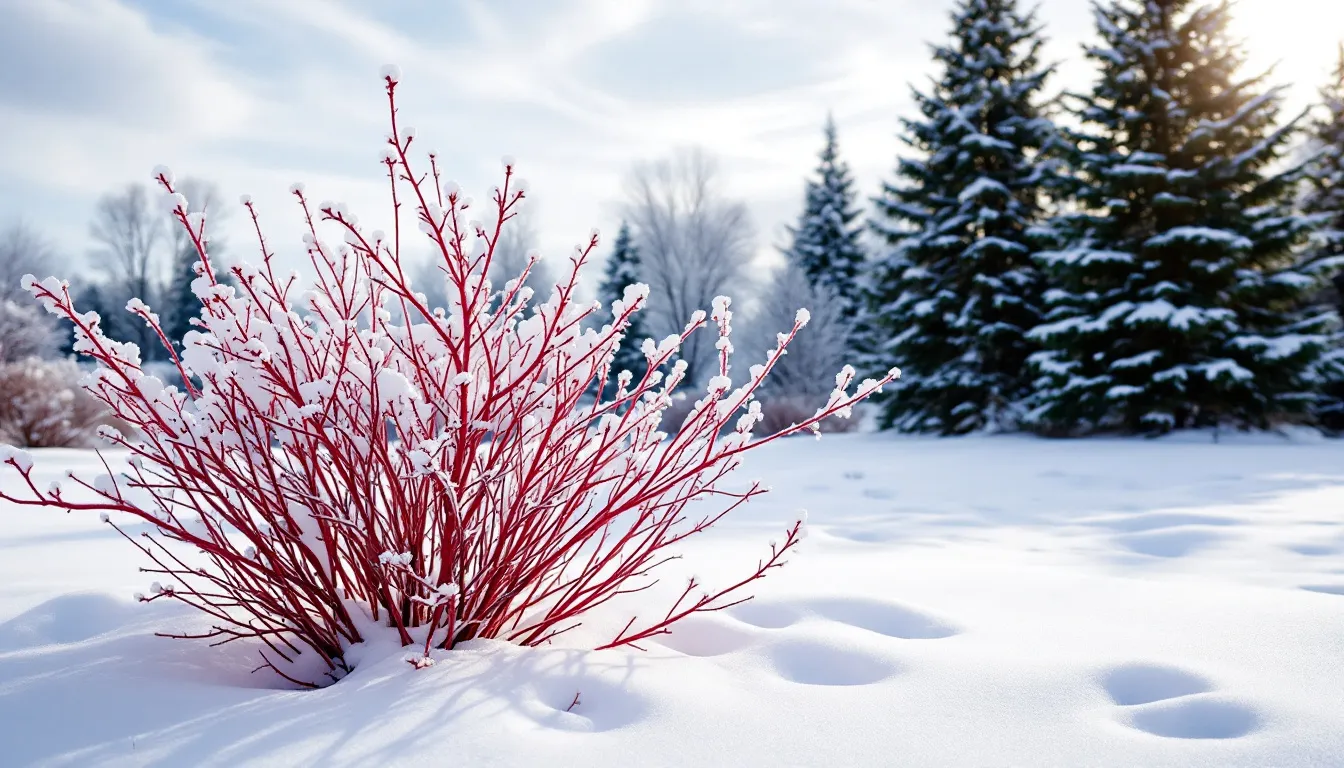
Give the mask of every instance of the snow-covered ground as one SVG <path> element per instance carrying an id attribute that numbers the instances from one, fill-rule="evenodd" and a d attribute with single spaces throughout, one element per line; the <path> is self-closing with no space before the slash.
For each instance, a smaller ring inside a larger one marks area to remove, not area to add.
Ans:
<path id="1" fill-rule="evenodd" d="M 148 584 L 134 550 L 94 517 L 0 507 L 0 765 L 795 766 L 1344 766 L 1344 442 L 1236 436 L 1214 445 L 1207 434 L 1157 440 L 1045 441 L 1012 437 L 933 440 L 864 435 L 793 439 L 762 449 L 746 471 L 768 478 L 775 492 L 687 550 L 687 562 L 707 581 L 730 578 L 752 565 L 800 505 L 810 509 L 811 536 L 792 563 L 758 584 L 757 599 L 723 613 L 695 617 L 643 653 L 475 643 L 426 670 L 415 671 L 390 649 L 368 649 L 354 674 L 316 693 L 282 690 L 260 673 L 251 676 L 252 650 L 154 638 L 153 631 L 187 627 L 200 620 L 172 606 L 132 604 L 130 595 Z M 39 467 L 52 478 L 69 466 L 93 468 L 91 454 L 39 451 Z M 596 635 L 620 626 L 622 613 L 597 617 Z"/>

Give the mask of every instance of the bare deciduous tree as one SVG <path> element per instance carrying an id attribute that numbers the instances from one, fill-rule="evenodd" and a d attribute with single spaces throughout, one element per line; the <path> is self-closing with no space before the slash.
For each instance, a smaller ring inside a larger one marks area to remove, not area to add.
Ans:
<path id="1" fill-rule="evenodd" d="M 121 193 L 109 193 L 99 200 L 90 234 L 99 245 L 96 265 L 107 274 L 110 281 L 121 285 L 133 295 L 148 301 L 155 283 L 161 273 L 160 250 L 166 235 L 166 219 L 152 209 L 147 190 L 143 184 L 130 184 Z"/>
<path id="2" fill-rule="evenodd" d="M 9 363 L 32 357 L 52 357 L 58 351 L 59 339 L 56 320 L 28 296 L 17 299 L 0 298 L 0 364 Z"/>
<path id="3" fill-rule="evenodd" d="M 747 325 L 748 336 L 754 343 L 751 354 L 761 359 L 777 344 L 776 334 L 791 327 L 799 309 L 807 309 L 810 317 L 807 325 L 787 348 L 787 353 L 772 372 L 770 382 L 763 386 L 763 398 L 766 393 L 824 399 L 834 388 L 834 377 L 847 361 L 848 326 L 842 311 L 842 303 L 823 286 L 813 286 L 799 265 L 788 264 L 777 271 L 764 291 L 756 312 Z"/>
<path id="4" fill-rule="evenodd" d="M 817 406 L 835 387 L 835 376 L 847 362 L 850 327 L 845 315 L 846 305 L 823 286 L 813 286 L 800 266 L 790 262 L 775 273 L 745 329 L 752 358 L 763 359 L 778 345 L 777 333 L 792 326 L 799 309 L 807 309 L 810 316 L 807 326 L 799 332 L 771 373 L 769 381 L 763 385 L 760 395 L 766 422 L 773 428 L 787 428 L 790 424 L 802 422 L 813 414 Z M 853 420 L 828 419 L 820 425 L 824 430 L 848 431 L 858 424 Z"/>
<path id="5" fill-rule="evenodd" d="M 528 264 L 530 253 L 538 248 L 539 239 L 532 207 L 523 207 L 505 222 L 491 260 L 488 276 L 495 291 L 502 290 L 506 282 L 517 278 Z M 425 293 L 429 308 L 446 307 L 448 303 L 445 287 L 446 275 L 440 258 L 432 255 L 413 269 L 411 277 L 416 290 Z M 534 303 L 548 299 L 555 284 L 554 274 L 542 260 L 532 267 L 524 284 L 534 290 Z M 492 223 L 486 231 L 494 231 Z"/>
<path id="6" fill-rule="evenodd" d="M 20 221 L 8 225 L 0 234 L 0 301 L 8 300 L 24 303 L 32 301 L 19 285 L 22 277 L 26 273 L 42 276 L 59 272 L 62 267 L 52 246 L 38 232 L 25 222 Z"/>
<path id="7" fill-rule="evenodd" d="M 167 234 L 165 216 L 152 207 L 148 191 L 143 184 L 130 184 L 122 192 L 105 194 L 98 202 L 89 232 L 98 246 L 93 254 L 95 267 L 107 276 L 106 294 L 118 309 L 130 298 L 139 298 L 151 305 L 157 301 L 155 290 L 163 273 L 162 250 Z M 159 351 L 161 344 L 151 331 L 134 316 L 116 311 L 112 316 L 103 318 L 104 326 L 122 339 L 136 343 L 147 360 Z"/>
<path id="8" fill-rule="evenodd" d="M 488 276 L 497 291 L 507 281 L 517 278 L 527 265 L 530 253 L 538 248 L 539 238 L 532 206 L 521 207 L 515 216 L 507 221 L 495 246 Z M 533 266 L 524 285 L 533 288 L 537 301 L 544 301 L 550 296 L 555 280 L 543 260 Z"/>
<path id="9" fill-rule="evenodd" d="M 660 161 L 637 164 L 629 176 L 625 214 L 633 228 L 641 256 L 641 279 L 652 287 L 646 328 L 657 338 L 681 331 L 687 318 L 697 309 L 708 310 L 715 295 L 741 293 L 747 283 L 747 268 L 754 252 L 754 232 L 745 203 L 725 196 L 717 162 L 701 148 L 683 149 Z M 699 385 L 708 374 L 715 354 L 713 334 L 694 334 L 681 353 L 688 365 L 688 380 Z"/>

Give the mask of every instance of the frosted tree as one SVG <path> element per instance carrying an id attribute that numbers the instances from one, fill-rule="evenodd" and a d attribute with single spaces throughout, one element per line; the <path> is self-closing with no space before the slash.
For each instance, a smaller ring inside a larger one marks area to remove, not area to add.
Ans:
<path id="1" fill-rule="evenodd" d="M 107 278 L 101 294 L 110 304 L 122 306 L 131 299 L 138 298 L 149 304 L 157 304 L 157 294 L 164 268 L 162 253 L 168 229 L 166 219 L 152 205 L 148 191 L 143 184 L 130 184 L 119 192 L 106 194 L 99 199 L 89 233 L 97 245 L 92 255 L 94 266 Z M 145 324 L 126 312 L 116 312 L 108 316 L 109 330 L 137 345 L 148 360 L 161 359 L 164 355 L 159 341 Z"/>
<path id="2" fill-rule="evenodd" d="M 1313 155 L 1306 168 L 1307 191 L 1301 201 L 1302 212 L 1315 217 L 1322 226 L 1316 233 L 1317 245 L 1314 256 L 1333 260 L 1329 267 L 1336 270 L 1344 256 L 1344 44 L 1341 44 L 1336 65 L 1329 82 L 1320 92 L 1321 103 L 1319 113 L 1309 126 L 1309 147 Z"/>
<path id="3" fill-rule="evenodd" d="M 1320 92 L 1319 115 L 1311 122 L 1308 147 L 1313 156 L 1308 165 L 1306 192 L 1301 201 L 1302 211 L 1315 219 L 1322 227 L 1317 231 L 1313 255 L 1319 262 L 1318 269 L 1333 274 L 1335 309 L 1344 309 L 1344 272 L 1340 269 L 1344 258 L 1344 44 L 1341 44 L 1336 65 L 1328 83 Z M 1330 370 L 1330 380 L 1324 388 L 1324 398 L 1318 409 L 1318 417 L 1331 429 L 1344 429 L 1344 376 Z M 1344 362 L 1344 348 L 1337 342 L 1329 353 L 1330 363 Z"/>
<path id="4" fill-rule="evenodd" d="M 520 207 L 506 219 L 507 225 L 499 227 L 499 236 L 495 246 L 489 277 L 492 282 L 499 286 L 519 276 L 532 261 L 523 284 L 542 296 L 548 294 L 554 286 L 555 280 L 545 263 L 540 260 L 539 239 L 534 210 L 530 207 Z"/>
<path id="5" fill-rule="evenodd" d="M 541 258 L 534 208 L 522 206 L 521 201 L 498 228 L 498 235 L 488 276 L 497 290 L 509 281 L 517 278 L 528 268 L 523 284 L 539 295 L 546 295 L 554 288 L 555 277 Z M 412 281 L 417 291 L 424 293 L 427 308 L 448 308 L 452 303 L 447 284 L 448 276 L 440 263 L 431 255 L 412 269 Z M 494 236 L 496 222 L 491 222 L 487 228 L 487 237 Z"/>
<path id="6" fill-rule="evenodd" d="M 646 323 L 650 334 L 658 339 L 683 332 L 686 317 L 698 310 L 707 310 L 717 294 L 733 294 L 740 299 L 747 284 L 747 268 L 754 255 L 754 234 L 745 204 L 726 195 L 717 162 L 703 150 L 692 147 L 655 162 L 636 165 L 629 177 L 625 215 L 630 223 L 640 255 L 642 281 L 651 287 Z M 718 354 L 711 337 L 696 334 L 681 349 L 680 359 L 687 363 L 686 379 L 699 385 L 711 375 Z"/>
<path id="7" fill-rule="evenodd" d="M 0 230 L 0 301 L 16 300 L 27 304 L 29 300 L 20 287 L 20 280 L 23 275 L 38 269 L 50 269 L 62 266 L 53 247 L 29 223 L 17 221 Z"/>
<path id="8" fill-rule="evenodd" d="M 55 319 L 28 302 L 20 303 L 10 299 L 0 299 L 0 364 L 15 362 L 29 358 L 53 357 L 59 350 L 59 335 Z"/>
<path id="9" fill-rule="evenodd" d="M 1272 171 L 1280 165 L 1297 121 L 1277 126 L 1282 89 L 1264 87 L 1265 75 L 1241 78 L 1242 51 L 1227 35 L 1228 4 L 1199 5 L 1191 0 L 1115 0 L 1094 10 L 1100 40 L 1086 50 L 1100 74 L 1081 108 L 1076 174 L 1081 212 L 1058 220 L 1069 246 L 1040 255 L 1053 277 L 1046 322 L 1032 333 L 1047 347 L 1032 360 L 1040 379 L 1031 419 L 1038 431 L 1061 434 L 1098 430 L 1157 433 L 1173 429 L 1227 424 L 1262 426 L 1308 410 L 1319 385 L 1316 367 L 1333 313 L 1303 310 L 1303 299 L 1319 282 L 1301 266 L 1294 248 L 1309 235 L 1310 221 L 1289 211 L 1288 201 L 1299 170 Z"/>
<path id="10" fill-rule="evenodd" d="M 961 0 L 952 11 L 952 40 L 933 49 L 942 73 L 928 91 L 913 94 L 922 117 L 905 121 L 902 139 L 914 152 L 898 161 L 897 182 L 886 184 L 876 203 L 875 230 L 888 247 L 874 268 L 865 337 L 870 369 L 899 364 L 906 374 L 883 401 L 882 425 L 903 430 L 949 434 L 1013 426 L 1017 403 L 1026 395 L 1030 381 L 1024 365 L 1034 348 L 1025 335 L 1039 321 L 1042 285 L 1031 258 L 1037 247 L 1033 230 L 1043 217 L 1044 196 L 1054 178 L 1053 163 L 1042 158 L 1056 132 L 1043 111 L 1042 87 L 1052 70 L 1038 61 L 1043 40 L 1033 14 L 1019 12 L 1015 0 Z"/>
<path id="11" fill-rule="evenodd" d="M 15 222 L 0 232 L 0 363 L 10 363 L 32 357 L 50 357 L 59 350 L 59 335 L 56 321 L 44 312 L 36 311 L 22 290 L 20 283 L 23 275 L 36 269 L 56 265 L 57 260 L 53 248 L 27 223 Z"/>
<path id="12" fill-rule="evenodd" d="M 622 222 L 615 241 L 612 253 L 608 256 L 605 266 L 603 279 L 599 287 L 599 300 L 609 313 L 623 296 L 626 287 L 640 282 L 640 257 L 627 222 Z M 632 316 L 611 364 L 611 378 L 613 383 L 622 371 L 629 370 L 633 374 L 639 374 L 647 367 L 647 362 L 640 348 L 643 340 L 649 337 L 641 312 Z"/>
<path id="13" fill-rule="evenodd" d="M 747 352 L 754 359 L 765 359 L 782 343 L 778 329 L 795 322 L 800 308 L 806 311 L 808 333 L 795 338 L 771 371 L 771 378 L 760 389 L 764 424 L 780 430 L 813 416 L 817 403 L 833 388 L 835 372 L 844 367 L 853 322 L 845 315 L 845 304 L 823 284 L 814 283 L 801 265 L 791 261 L 777 270 L 763 290 L 757 310 L 746 327 Z M 826 420 L 819 425 L 823 430 L 852 428 L 855 422 L 847 420 Z"/>
<path id="14" fill-rule="evenodd" d="M 839 156 L 836 127 L 832 117 L 828 116 L 824 129 L 825 142 L 816 171 L 816 178 L 806 181 L 804 208 L 798 224 L 790 229 L 791 243 L 785 253 L 787 259 L 798 266 L 811 284 L 822 287 L 827 294 L 840 303 L 843 317 L 854 318 L 859 308 L 858 277 L 866 258 L 860 240 L 862 230 L 859 219 L 861 213 L 854 203 L 853 181 L 848 166 Z"/>

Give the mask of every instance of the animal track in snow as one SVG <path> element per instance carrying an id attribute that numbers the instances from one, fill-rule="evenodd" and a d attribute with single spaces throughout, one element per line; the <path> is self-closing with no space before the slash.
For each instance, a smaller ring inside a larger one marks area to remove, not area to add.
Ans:
<path id="1" fill-rule="evenodd" d="M 727 610 L 729 614 L 743 623 L 764 629 L 779 629 L 790 626 L 803 618 L 803 612 L 794 601 L 767 601 L 756 598 Z"/>
<path id="2" fill-rule="evenodd" d="M 901 672 L 900 666 L 896 661 L 868 652 L 811 640 L 786 640 L 771 645 L 766 654 L 776 672 L 785 679 L 799 684 L 827 686 L 854 686 L 875 683 Z"/>
<path id="3" fill-rule="evenodd" d="M 767 601 L 753 600 L 731 609 L 731 614 L 740 621 L 765 629 L 782 629 L 812 616 L 853 626 L 892 638 L 903 639 L 940 639 L 959 634 L 961 630 L 951 624 L 931 615 L 895 603 L 861 598 L 831 597 L 819 597 L 790 601 Z"/>
<path id="4" fill-rule="evenodd" d="M 709 657 L 723 655 L 740 650 L 750 645 L 754 639 L 752 632 L 735 621 L 710 614 L 689 616 L 675 623 L 668 634 L 659 637 L 659 642 L 666 647 L 690 656 Z"/>
<path id="5" fill-rule="evenodd" d="M 1132 727 L 1155 736 L 1188 739 L 1228 739 L 1248 735 L 1259 726 L 1260 717 L 1254 708 L 1244 703 L 1215 694 L 1213 684 L 1204 677 L 1175 667 L 1140 663 L 1132 663 L 1113 668 L 1101 675 L 1100 682 L 1114 703 L 1126 708 L 1126 719 Z"/>
<path id="6" fill-rule="evenodd" d="M 1102 676 L 1101 683 L 1114 703 L 1123 706 L 1133 706 L 1211 691 L 1212 684 L 1203 678 L 1188 672 L 1172 667 L 1136 663 L 1119 666 L 1110 670 Z"/>
<path id="7" fill-rule="evenodd" d="M 1164 701 L 1134 712 L 1130 719 L 1134 727 L 1153 735 L 1170 738 L 1197 739 L 1229 739 L 1244 736 L 1255 730 L 1260 724 L 1260 717 L 1254 709 L 1238 701 L 1201 697 Z"/>

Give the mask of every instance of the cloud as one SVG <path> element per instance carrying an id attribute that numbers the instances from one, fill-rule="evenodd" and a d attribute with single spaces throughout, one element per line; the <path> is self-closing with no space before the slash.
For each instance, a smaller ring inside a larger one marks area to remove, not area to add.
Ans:
<path id="1" fill-rule="evenodd" d="M 648 19 L 627 34 L 590 48 L 578 64 L 577 74 L 598 88 L 630 102 L 667 101 L 690 103 L 748 97 L 763 92 L 786 90 L 821 77 L 820 61 L 786 36 L 753 33 L 748 29 L 721 24 L 718 19 L 678 8 Z"/>
<path id="2" fill-rule="evenodd" d="M 0 46 L 7 75 L 0 79 L 0 103 L 23 106 L 26 110 L 58 119 L 108 121 L 123 127 L 156 132 L 187 132 L 208 136 L 235 130 L 246 118 L 249 99 L 245 91 L 212 66 L 208 39 L 167 35 L 153 28 L 146 17 L 112 0 L 24 0 L 6 4 L 4 25 L 0 25 Z"/>

